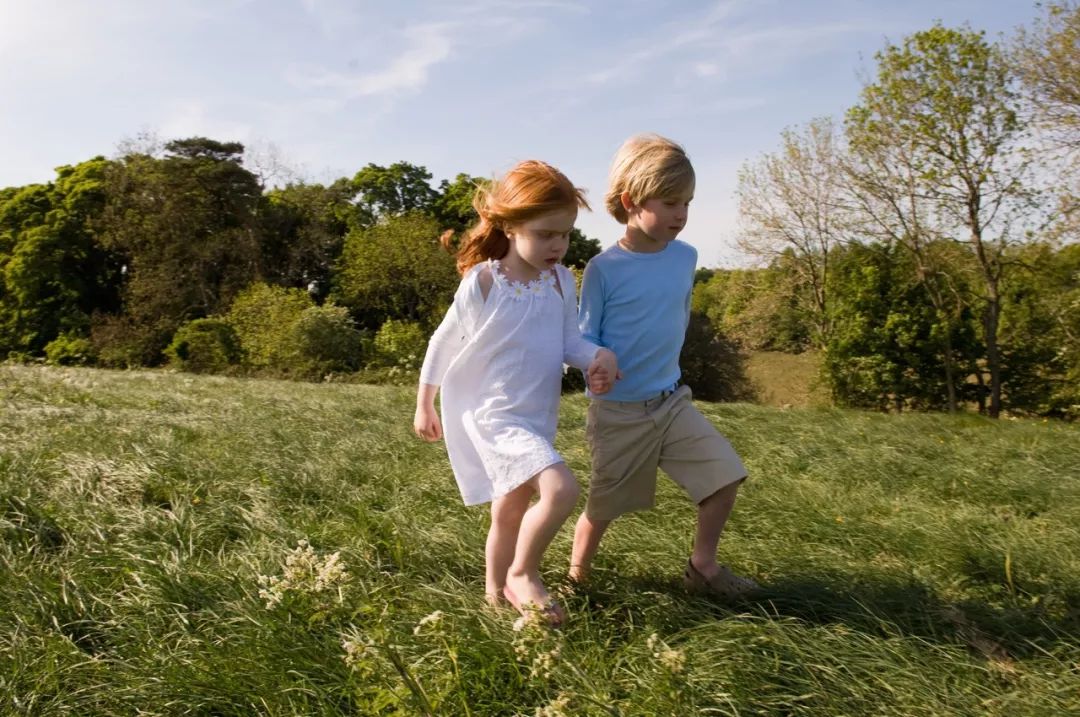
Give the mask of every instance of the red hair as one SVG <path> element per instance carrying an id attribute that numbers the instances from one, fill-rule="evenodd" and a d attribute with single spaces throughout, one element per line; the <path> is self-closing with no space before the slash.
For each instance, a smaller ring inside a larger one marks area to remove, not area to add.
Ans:
<path id="1" fill-rule="evenodd" d="M 457 269 L 463 275 L 472 267 L 488 259 L 502 259 L 509 251 L 509 240 L 505 232 L 507 228 L 552 212 L 589 207 L 584 197 L 584 190 L 574 186 L 564 174 L 550 165 L 537 160 L 527 160 L 519 163 L 509 170 L 503 178 L 478 187 L 472 204 L 479 217 L 479 222 L 468 230 L 457 252 Z M 453 232 L 447 231 L 442 238 L 442 244 L 450 250 Z"/>

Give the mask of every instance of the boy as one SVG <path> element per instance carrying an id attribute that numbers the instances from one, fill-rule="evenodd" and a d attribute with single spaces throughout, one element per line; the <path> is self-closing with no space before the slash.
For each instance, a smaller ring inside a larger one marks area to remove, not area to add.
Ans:
<path id="1" fill-rule="evenodd" d="M 693 247 L 675 238 L 684 227 L 695 185 L 695 173 L 682 146 L 656 135 L 638 135 L 627 140 L 615 155 L 605 202 L 609 213 L 627 229 L 619 242 L 592 259 L 584 270 L 578 319 L 583 337 L 618 354 L 622 379 L 603 397 L 591 392 L 586 431 L 593 461 L 587 506 L 576 525 L 570 571 L 573 581 L 585 580 L 605 530 L 615 518 L 627 512 L 653 507 L 658 467 L 676 481 L 699 506 L 694 547 L 683 574 L 686 588 L 728 598 L 742 597 L 758 589 L 756 582 L 736 575 L 715 560 L 719 539 L 746 471 L 730 444 L 692 405 L 690 388 L 680 384 L 679 357 L 688 324 L 697 253 Z"/>

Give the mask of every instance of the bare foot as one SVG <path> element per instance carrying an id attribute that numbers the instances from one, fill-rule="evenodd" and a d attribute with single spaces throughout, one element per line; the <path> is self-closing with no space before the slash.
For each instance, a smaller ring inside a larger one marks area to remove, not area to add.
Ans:
<path id="1" fill-rule="evenodd" d="M 503 601 L 502 589 L 498 589 L 493 592 L 490 591 L 485 593 L 485 599 L 488 605 L 492 607 L 499 607 Z"/>
<path id="2" fill-rule="evenodd" d="M 571 565 L 568 572 L 568 577 L 570 581 L 576 584 L 584 584 L 588 579 L 590 571 L 586 566 L 580 565 Z"/>

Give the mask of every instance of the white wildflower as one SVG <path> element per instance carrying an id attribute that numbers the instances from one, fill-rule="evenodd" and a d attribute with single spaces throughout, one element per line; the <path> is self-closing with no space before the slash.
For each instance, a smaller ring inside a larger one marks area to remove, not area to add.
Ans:
<path id="1" fill-rule="evenodd" d="M 421 619 L 414 628 L 413 632 L 416 636 L 422 633 L 426 625 L 436 630 L 445 614 L 440 610 L 435 610 L 435 611 Z"/>

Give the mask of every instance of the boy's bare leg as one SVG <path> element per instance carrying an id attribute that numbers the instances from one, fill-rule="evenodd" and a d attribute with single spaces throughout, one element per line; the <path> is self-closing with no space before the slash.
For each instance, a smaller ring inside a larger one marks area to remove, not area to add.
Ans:
<path id="1" fill-rule="evenodd" d="M 486 596 L 489 603 L 494 605 L 499 602 L 509 569 L 513 560 L 521 524 L 534 491 L 530 483 L 526 483 L 515 490 L 493 501 L 491 507 L 491 523 L 486 544 Z"/>
<path id="2" fill-rule="evenodd" d="M 560 528 L 573 510 L 580 492 L 578 484 L 565 464 L 560 463 L 544 469 L 528 483 L 535 485 L 539 498 L 525 513 L 520 524 L 514 556 L 506 577 L 507 594 L 512 593 L 520 606 L 531 602 L 543 606 L 549 601 L 549 595 L 540 578 L 540 566 L 543 555 Z"/>
<path id="3" fill-rule="evenodd" d="M 587 512 L 583 512 L 576 523 L 570 566 L 568 575 L 570 579 L 576 582 L 582 582 L 588 577 L 593 559 L 597 552 L 601 539 L 612 521 L 592 519 L 588 517 Z"/>
<path id="4" fill-rule="evenodd" d="M 740 481 L 724 487 L 708 497 L 699 504 L 697 525 L 695 539 L 690 561 L 694 568 L 705 578 L 710 578 L 718 574 L 720 569 L 716 557 L 719 540 L 733 508 Z"/>

